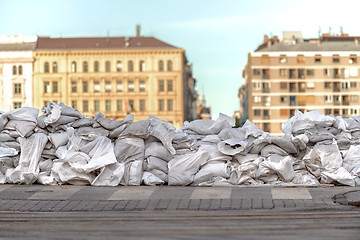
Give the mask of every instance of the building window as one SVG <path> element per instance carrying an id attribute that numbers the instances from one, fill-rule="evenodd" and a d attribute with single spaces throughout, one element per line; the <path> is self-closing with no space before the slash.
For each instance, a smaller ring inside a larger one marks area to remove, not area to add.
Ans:
<path id="1" fill-rule="evenodd" d="M 332 101 L 332 96 L 330 95 L 325 95 L 324 98 L 325 103 L 331 103 Z"/>
<path id="2" fill-rule="evenodd" d="M 106 100 L 105 103 L 105 110 L 106 112 L 110 112 L 111 110 L 111 100 Z"/>
<path id="3" fill-rule="evenodd" d="M 134 81 L 132 80 L 128 80 L 128 92 L 134 92 L 135 85 L 134 87 Z"/>
<path id="4" fill-rule="evenodd" d="M 123 91 L 123 87 L 122 82 L 121 80 L 117 80 L 117 87 L 116 85 L 117 92 L 122 92 Z"/>
<path id="5" fill-rule="evenodd" d="M 340 56 L 338 54 L 334 54 L 332 58 L 332 62 L 335 63 L 339 63 L 340 61 Z"/>
<path id="6" fill-rule="evenodd" d="M 159 80 L 159 92 L 164 92 L 165 91 L 164 80 Z"/>
<path id="7" fill-rule="evenodd" d="M 167 110 L 169 111 L 173 111 L 173 100 L 169 99 L 168 101 L 167 99 Z"/>
<path id="8" fill-rule="evenodd" d="M 296 106 L 297 104 L 297 100 L 296 96 L 290 96 L 290 106 Z"/>
<path id="9" fill-rule="evenodd" d="M 279 62 L 283 64 L 286 63 L 287 63 L 287 56 L 285 55 L 280 55 L 279 60 Z"/>
<path id="10" fill-rule="evenodd" d="M 270 123 L 263 123 L 263 131 L 268 132 L 272 131 L 271 130 L 270 127 Z"/>
<path id="11" fill-rule="evenodd" d="M 78 92 L 77 91 L 77 82 L 76 81 L 72 81 L 71 84 L 71 91 L 74 93 Z"/>
<path id="12" fill-rule="evenodd" d="M 46 81 L 42 84 L 44 84 L 43 87 L 44 94 L 45 93 L 50 93 L 50 82 L 48 81 Z"/>
<path id="13" fill-rule="evenodd" d="M 327 68 L 324 68 L 324 76 L 331 76 L 332 70 Z"/>
<path id="14" fill-rule="evenodd" d="M 13 102 L 13 107 L 14 109 L 21 108 L 22 107 L 22 103 L 20 102 Z"/>
<path id="15" fill-rule="evenodd" d="M 123 101 L 121 100 L 117 100 L 116 107 L 117 105 L 117 111 L 122 112 L 123 110 Z"/>
<path id="16" fill-rule="evenodd" d="M 111 81 L 110 80 L 106 80 L 105 85 L 105 91 L 107 92 L 111 92 Z"/>
<path id="17" fill-rule="evenodd" d="M 288 89 L 288 83 L 286 82 L 281 82 L 280 84 L 280 88 L 283 89 Z"/>
<path id="18" fill-rule="evenodd" d="M 122 64 L 122 62 L 121 61 L 117 61 L 116 67 L 116 71 L 119 72 L 121 72 L 123 67 Z"/>
<path id="19" fill-rule="evenodd" d="M 165 111 L 165 101 L 161 99 L 160 101 L 159 99 L 159 111 Z"/>
<path id="20" fill-rule="evenodd" d="M 303 69 L 298 69 L 298 78 L 301 79 L 305 79 L 305 70 Z"/>
<path id="21" fill-rule="evenodd" d="M 254 111 L 254 116 L 258 116 L 257 117 L 261 116 L 261 110 L 257 109 L 255 110 Z"/>
<path id="22" fill-rule="evenodd" d="M 134 100 L 129 100 L 128 102 L 129 108 L 129 112 L 134 112 L 135 111 Z"/>
<path id="23" fill-rule="evenodd" d="M 350 95 L 350 101 L 353 102 L 358 102 L 358 95 Z"/>
<path id="24" fill-rule="evenodd" d="M 357 82 L 350 82 L 350 88 L 357 88 Z"/>
<path id="25" fill-rule="evenodd" d="M 76 100 L 72 100 L 71 103 L 72 108 L 77 109 L 77 101 Z"/>
<path id="26" fill-rule="evenodd" d="M 253 82 L 253 86 L 254 90 L 261 90 L 261 83 L 259 82 Z"/>
<path id="27" fill-rule="evenodd" d="M 23 74 L 23 70 L 22 65 L 19 65 L 18 70 L 18 74 L 21 75 Z"/>
<path id="28" fill-rule="evenodd" d="M 287 74 L 287 69 L 279 69 L 279 75 L 282 77 L 286 77 L 288 73 Z"/>
<path id="29" fill-rule="evenodd" d="M 110 72 L 111 70 L 111 65 L 110 61 L 106 61 L 105 64 L 105 70 L 106 72 Z"/>
<path id="30" fill-rule="evenodd" d="M 58 71 L 58 67 L 57 62 L 53 62 L 52 67 L 52 69 L 53 73 L 57 73 Z"/>
<path id="31" fill-rule="evenodd" d="M 71 71 L 72 73 L 76 73 L 77 71 L 77 65 L 75 61 L 74 60 L 71 64 Z"/>
<path id="32" fill-rule="evenodd" d="M 283 103 L 287 103 L 288 99 L 286 96 L 281 96 L 280 98 L 280 102 Z"/>
<path id="33" fill-rule="evenodd" d="M 99 100 L 95 100 L 94 103 L 94 111 L 98 112 L 99 110 L 100 103 Z"/>
<path id="34" fill-rule="evenodd" d="M 289 110 L 287 109 L 280 109 L 280 116 L 284 117 L 288 117 L 289 115 Z"/>
<path id="35" fill-rule="evenodd" d="M 89 62 L 85 61 L 83 63 L 83 72 L 86 72 L 84 73 L 88 72 L 88 63 Z"/>
<path id="36" fill-rule="evenodd" d="M 325 115 L 331 115 L 332 114 L 332 110 L 330 109 L 325 109 Z"/>
<path id="37" fill-rule="evenodd" d="M 316 54 L 314 60 L 315 62 L 316 63 L 321 63 L 321 55 L 317 54 L 317 56 Z"/>
<path id="38" fill-rule="evenodd" d="M 139 83 L 139 91 L 141 92 L 145 92 L 146 89 L 145 80 L 140 80 Z"/>
<path id="39" fill-rule="evenodd" d="M 168 60 L 167 63 L 167 71 L 173 71 L 173 62 L 170 60 Z"/>
<path id="40" fill-rule="evenodd" d="M 144 112 L 145 110 L 145 100 L 143 99 L 142 98 L 139 102 L 139 111 Z"/>
<path id="41" fill-rule="evenodd" d="M 357 63 L 357 55 L 353 54 L 351 54 L 349 60 L 349 64 L 352 64 Z"/>
<path id="42" fill-rule="evenodd" d="M 331 89 L 332 87 L 332 83 L 330 82 L 325 82 L 324 84 L 324 88 L 327 89 Z"/>
<path id="43" fill-rule="evenodd" d="M 100 92 L 100 82 L 98 81 L 94 81 L 94 92 Z"/>
<path id="44" fill-rule="evenodd" d="M 145 63 L 142 59 L 139 63 L 139 71 L 141 72 L 145 71 Z"/>
<path id="45" fill-rule="evenodd" d="M 307 69 L 306 71 L 306 75 L 309 76 L 314 76 L 314 69 Z"/>
<path id="46" fill-rule="evenodd" d="M 85 100 L 83 102 L 83 110 L 84 112 L 88 112 L 89 110 L 88 102 L 89 101 Z"/>
<path id="47" fill-rule="evenodd" d="M 260 76 L 261 74 L 261 70 L 259 69 L 253 69 L 253 75 L 256 76 Z"/>
<path id="48" fill-rule="evenodd" d="M 129 60 L 131 61 L 128 61 L 128 72 L 133 72 L 134 70 L 133 61 Z"/>
<path id="49" fill-rule="evenodd" d="M 15 83 L 14 86 L 14 94 L 16 95 L 17 94 L 21 94 L 22 87 L 21 83 Z"/>
<path id="50" fill-rule="evenodd" d="M 49 73 L 50 69 L 49 64 L 50 63 L 46 62 L 44 64 L 44 71 L 45 73 Z"/>
<path id="51" fill-rule="evenodd" d="M 297 63 L 302 63 L 300 64 L 305 63 L 305 59 L 304 55 L 297 55 Z"/>
<path id="52" fill-rule="evenodd" d="M 159 60 L 158 65 L 158 67 L 159 71 L 164 71 L 164 64 L 163 60 Z"/>
<path id="53" fill-rule="evenodd" d="M 254 103 L 261 103 L 262 100 L 261 96 L 254 96 Z"/>
<path id="54" fill-rule="evenodd" d="M 264 64 L 269 64 L 270 63 L 270 59 L 269 55 L 262 55 L 261 58 L 261 63 Z"/>
<path id="55" fill-rule="evenodd" d="M 168 92 L 172 92 L 173 90 L 173 80 L 167 80 L 167 90 Z"/>
<path id="56" fill-rule="evenodd" d="M 94 72 L 99 72 L 99 63 L 100 62 L 96 61 L 94 63 Z"/>
<path id="57" fill-rule="evenodd" d="M 83 81 L 83 92 L 86 93 L 88 92 L 88 81 Z"/>
<path id="58" fill-rule="evenodd" d="M 262 72 L 262 79 L 266 80 L 269 79 L 270 79 L 270 69 L 263 69 Z"/>
<path id="59" fill-rule="evenodd" d="M 52 92 L 54 93 L 58 93 L 58 82 L 57 81 L 53 81 L 52 84 Z"/>

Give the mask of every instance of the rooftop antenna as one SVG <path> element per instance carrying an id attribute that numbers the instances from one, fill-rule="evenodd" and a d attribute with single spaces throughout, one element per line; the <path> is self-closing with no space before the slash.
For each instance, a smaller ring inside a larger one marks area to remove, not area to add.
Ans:
<path id="1" fill-rule="evenodd" d="M 318 32 L 318 37 L 320 38 L 322 33 L 321 32 L 321 27 L 319 25 Z"/>
<path id="2" fill-rule="evenodd" d="M 343 35 L 344 31 L 343 33 L 343 28 L 344 27 L 340 26 L 340 34 Z"/>

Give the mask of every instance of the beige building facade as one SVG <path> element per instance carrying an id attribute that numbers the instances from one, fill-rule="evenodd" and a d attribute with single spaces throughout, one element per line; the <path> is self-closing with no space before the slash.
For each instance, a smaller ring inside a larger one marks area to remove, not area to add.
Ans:
<path id="1" fill-rule="evenodd" d="M 186 120 L 194 120 L 196 111 L 196 99 L 195 82 L 192 74 L 192 70 L 186 58 L 184 49 L 178 48 L 152 37 L 111 37 L 89 38 L 51 38 L 39 37 L 35 52 L 34 77 L 34 106 L 40 108 L 51 101 L 64 103 L 77 109 L 86 116 L 93 117 L 96 112 L 102 112 L 110 119 L 122 119 L 129 113 L 134 114 L 136 120 L 146 119 L 150 116 L 155 116 L 179 126 Z"/>
<path id="2" fill-rule="evenodd" d="M 281 41 L 276 37 L 270 39 L 265 37 L 264 42 L 256 51 L 249 53 L 247 65 L 245 66 L 244 75 L 246 82 L 248 106 L 248 116 L 259 128 L 276 135 L 280 135 L 285 122 L 294 115 L 295 109 L 304 112 L 317 109 L 322 113 L 328 115 L 347 117 L 360 114 L 360 76 L 359 72 L 360 52 L 359 37 L 353 37 L 346 34 L 332 36 L 325 34 L 318 38 L 310 39 L 302 39 L 301 33 L 293 32 L 290 36 L 286 33 Z"/>

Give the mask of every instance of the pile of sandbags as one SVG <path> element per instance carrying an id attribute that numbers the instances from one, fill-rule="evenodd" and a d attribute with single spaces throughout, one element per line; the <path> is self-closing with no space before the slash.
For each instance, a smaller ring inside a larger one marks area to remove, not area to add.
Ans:
<path id="1" fill-rule="evenodd" d="M 360 117 L 345 118 L 325 116 L 316 111 L 302 113 L 298 111 L 286 124 L 283 130 L 284 136 L 273 136 L 259 129 L 249 120 L 241 128 L 234 128 L 234 119 L 220 113 L 218 120 L 197 120 L 185 123 L 181 128 L 177 129 L 170 123 L 152 116 L 145 120 L 135 121 L 133 115 L 128 115 L 122 120 L 111 120 L 101 113 L 97 113 L 93 119 L 84 116 L 76 110 L 61 103 L 57 104 L 52 102 L 42 109 L 43 114 L 39 117 L 39 111 L 33 108 L 25 107 L 7 112 L 0 112 L 0 183 L 41 184 L 64 184 L 106 186 L 129 185 L 189 185 L 196 186 L 274 184 L 317 185 L 321 183 L 360 186 Z"/>

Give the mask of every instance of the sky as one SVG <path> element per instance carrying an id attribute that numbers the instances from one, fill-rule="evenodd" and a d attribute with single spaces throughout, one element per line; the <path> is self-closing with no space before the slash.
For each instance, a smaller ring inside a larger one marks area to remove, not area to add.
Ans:
<path id="1" fill-rule="evenodd" d="M 246 64 L 248 54 L 256 49 L 262 42 L 265 34 L 272 36 L 276 35 L 281 38 L 283 31 L 301 31 L 304 38 L 318 37 L 319 32 L 336 34 L 340 33 L 340 26 L 346 34 L 360 35 L 358 12 L 360 8 L 360 1 L 355 0 L 253 0 L 125 0 L 0 0 L 0 35 L 33 35 L 57 37 L 102 36 L 135 36 L 135 25 L 141 24 L 141 35 L 146 36 L 152 36 L 177 47 L 185 49 L 188 60 L 193 66 L 193 74 L 197 81 L 197 90 L 201 96 L 205 95 L 207 105 L 211 108 L 212 116 L 215 120 L 220 112 L 231 116 L 241 107 L 238 97 L 238 90 L 243 83 L 242 72 Z"/>

